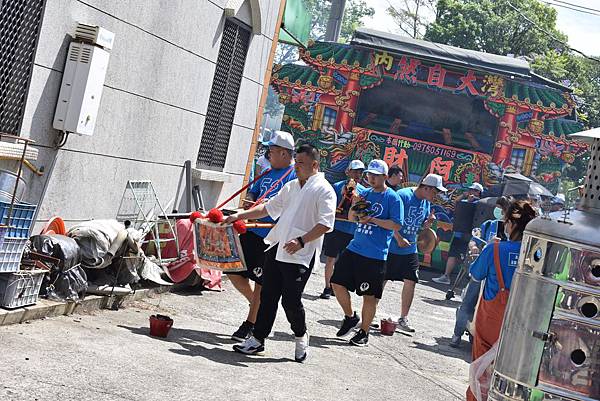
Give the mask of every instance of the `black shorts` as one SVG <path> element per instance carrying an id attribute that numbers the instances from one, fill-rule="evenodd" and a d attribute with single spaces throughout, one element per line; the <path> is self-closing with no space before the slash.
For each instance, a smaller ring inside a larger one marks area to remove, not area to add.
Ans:
<path id="1" fill-rule="evenodd" d="M 239 236 L 247 268 L 246 271 L 226 273 L 232 275 L 240 275 L 249 279 L 262 286 L 262 278 L 265 256 L 265 252 L 268 246 L 264 243 L 263 238 L 253 232 L 249 231 Z"/>
<path id="2" fill-rule="evenodd" d="M 337 230 L 332 231 L 332 232 L 325 234 L 323 244 L 323 254 L 328 257 L 337 258 L 341 253 L 348 245 L 353 238 L 353 234 L 350 234 Z"/>
<path id="3" fill-rule="evenodd" d="M 419 269 L 420 265 L 418 255 L 417 253 L 413 253 L 404 255 L 400 255 L 389 253 L 387 258 L 385 279 L 393 281 L 402 281 L 407 280 L 415 282 L 419 282 Z"/>
<path id="4" fill-rule="evenodd" d="M 448 257 L 453 257 L 460 258 L 467 254 L 468 246 L 471 237 L 466 234 L 465 233 L 463 237 L 458 237 L 454 236 L 451 241 L 448 253 Z"/>
<path id="5" fill-rule="evenodd" d="M 341 254 L 335 266 L 331 282 L 345 287 L 348 291 L 355 292 L 358 296 L 367 295 L 375 296 L 377 299 L 381 299 L 385 274 L 385 261 L 368 258 L 345 249 Z"/>

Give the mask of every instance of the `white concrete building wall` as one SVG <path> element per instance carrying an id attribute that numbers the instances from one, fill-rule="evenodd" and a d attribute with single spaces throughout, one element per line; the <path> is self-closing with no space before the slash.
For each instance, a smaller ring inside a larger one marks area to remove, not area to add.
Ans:
<path id="1" fill-rule="evenodd" d="M 102 0 L 47 0 L 21 134 L 36 140 L 41 155 L 36 164 L 45 168 L 44 177 L 37 177 L 27 171 L 25 176 L 28 186 L 26 200 L 35 204 L 43 198 L 38 217 L 38 225 L 55 215 L 63 217 L 69 224 L 93 218 L 115 218 L 127 180 L 152 180 L 163 205 L 174 199 L 185 159 L 196 163 L 225 17 L 226 0 L 140 0 L 124 1 Z M 115 33 L 115 42 L 111 56 L 94 136 L 90 137 L 71 134 L 65 146 L 58 150 L 52 146 L 60 134 L 51 127 L 68 46 L 77 22 L 101 26 Z M 279 9 L 280 0 L 246 0 L 238 14 L 239 19 L 251 19 L 251 6 L 260 7 L 261 29 L 254 28 L 247 57 L 224 173 L 226 183 L 201 182 L 204 200 L 210 207 L 240 188 L 242 184 L 266 68 Z"/>

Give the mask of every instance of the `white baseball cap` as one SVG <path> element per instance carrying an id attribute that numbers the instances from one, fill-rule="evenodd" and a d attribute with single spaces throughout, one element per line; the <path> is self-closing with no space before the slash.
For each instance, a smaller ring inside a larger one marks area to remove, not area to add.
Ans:
<path id="1" fill-rule="evenodd" d="M 365 167 L 364 163 L 360 160 L 352 160 L 349 165 L 348 169 L 351 170 L 357 170 L 361 169 L 364 170 L 365 168 Z"/>
<path id="2" fill-rule="evenodd" d="M 271 136 L 270 140 L 261 144 L 268 146 L 276 146 L 290 150 L 294 150 L 295 141 L 293 137 L 290 133 L 283 131 L 274 131 Z"/>
<path id="3" fill-rule="evenodd" d="M 443 185 L 443 179 L 440 175 L 436 174 L 427 174 L 429 175 L 425 176 L 421 183 L 423 185 L 433 187 L 439 190 L 439 191 L 446 192 L 447 190 Z"/>
<path id="4" fill-rule="evenodd" d="M 368 173 L 378 175 L 387 175 L 388 173 L 388 166 L 383 160 L 375 159 L 370 162 L 366 171 Z"/>
<path id="5" fill-rule="evenodd" d="M 469 188 L 469 189 L 478 191 L 479 192 L 483 192 L 484 190 L 483 186 L 479 183 L 475 182 Z"/>

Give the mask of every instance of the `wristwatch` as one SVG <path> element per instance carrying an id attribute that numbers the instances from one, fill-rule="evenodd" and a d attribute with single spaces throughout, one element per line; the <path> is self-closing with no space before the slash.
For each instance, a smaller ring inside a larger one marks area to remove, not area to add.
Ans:
<path id="1" fill-rule="evenodd" d="M 305 244 L 304 239 L 303 241 L 302 236 L 301 238 L 300 236 L 295 239 L 300 243 L 302 249 L 303 247 L 304 249 Z"/>

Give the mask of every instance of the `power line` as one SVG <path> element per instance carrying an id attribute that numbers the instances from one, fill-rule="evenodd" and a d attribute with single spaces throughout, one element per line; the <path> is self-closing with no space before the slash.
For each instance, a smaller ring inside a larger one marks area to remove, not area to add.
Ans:
<path id="1" fill-rule="evenodd" d="M 600 16 L 600 13 L 591 12 L 561 4 L 551 3 L 552 2 L 542 0 L 545 4 L 556 7 L 559 7 L 571 10 L 588 15 L 596 16 Z M 555 1 L 557 0 L 552 0 Z"/>
<path id="2" fill-rule="evenodd" d="M 560 0 L 551 0 L 553 1 L 575 7 L 591 11 L 598 12 L 600 13 L 600 9 L 596 9 L 587 7 L 564 1 Z"/>
<path id="3" fill-rule="evenodd" d="M 570 50 L 575 52 L 581 55 L 586 58 L 600 63 L 600 59 L 586 55 L 586 54 L 572 47 L 565 42 L 555 37 L 554 35 L 538 25 L 523 13 L 520 9 L 516 7 L 509 1 L 507 4 L 534 27 L 547 35 L 556 42 L 560 43 Z"/>

